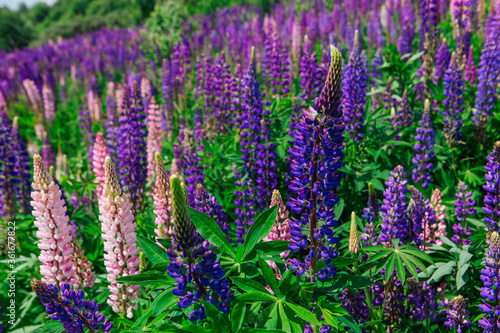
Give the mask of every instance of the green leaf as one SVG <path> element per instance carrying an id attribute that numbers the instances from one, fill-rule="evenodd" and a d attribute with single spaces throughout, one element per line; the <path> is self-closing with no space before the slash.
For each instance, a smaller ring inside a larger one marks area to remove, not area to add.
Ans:
<path id="1" fill-rule="evenodd" d="M 458 265 L 460 267 L 464 266 L 467 262 L 468 263 L 473 256 L 473 255 L 466 251 L 461 251 L 460 253 Z"/>
<path id="2" fill-rule="evenodd" d="M 267 289 L 262 285 L 258 282 L 254 280 L 242 277 L 230 277 L 234 284 L 236 284 L 238 287 L 247 292 L 254 292 L 269 293 Z"/>
<path id="3" fill-rule="evenodd" d="M 188 207 L 188 212 L 191 219 L 196 228 L 202 237 L 210 243 L 219 248 L 228 254 L 233 258 L 235 257 L 235 253 L 229 242 L 219 226 L 216 221 L 209 216 L 201 212 L 190 207 Z"/>
<path id="4" fill-rule="evenodd" d="M 434 263 L 433 259 L 426 253 L 412 246 L 409 246 L 405 245 L 407 246 L 403 246 L 398 249 L 402 252 L 408 253 L 409 254 L 420 259 L 432 264 Z"/>
<path id="5" fill-rule="evenodd" d="M 268 285 L 275 294 L 278 294 L 277 280 L 272 269 L 266 261 L 261 257 L 259 257 L 259 264 L 265 280 Z"/>
<path id="6" fill-rule="evenodd" d="M 244 301 L 239 301 L 234 305 L 232 310 L 231 313 L 231 322 L 232 332 L 237 333 L 241 328 L 243 324 L 246 312 L 246 305 Z"/>
<path id="7" fill-rule="evenodd" d="M 457 248 L 457 245 L 452 241 L 448 238 L 442 235 L 441 234 L 440 238 L 443 242 L 444 243 L 449 246 L 453 248 Z"/>
<path id="8" fill-rule="evenodd" d="M 402 260 L 398 254 L 396 257 L 396 272 L 398 277 L 403 285 L 405 284 L 406 280 L 406 271 Z"/>
<path id="9" fill-rule="evenodd" d="M 385 267 L 386 268 L 385 273 L 385 278 L 387 282 L 390 278 L 390 277 L 394 270 L 395 266 L 395 254 L 391 254 L 389 258 Z"/>
<path id="10" fill-rule="evenodd" d="M 437 268 L 436 270 L 428 281 L 428 283 L 430 283 L 439 282 L 439 281 L 442 277 L 446 275 L 450 275 L 453 271 L 453 270 L 456 266 L 456 262 L 452 261 L 451 262 L 445 263 Z"/>
<path id="11" fill-rule="evenodd" d="M 225 316 L 222 315 L 218 308 L 214 305 L 206 301 L 201 301 L 204 307 L 207 317 L 210 321 L 215 327 L 218 331 L 227 332 L 230 325 Z"/>
<path id="12" fill-rule="evenodd" d="M 276 220 L 277 212 L 277 205 L 268 209 L 259 215 L 250 228 L 246 237 L 244 245 L 245 247 L 244 257 L 254 249 L 257 244 L 266 236 L 267 236 L 272 229 Z"/>
<path id="13" fill-rule="evenodd" d="M 320 325 L 320 323 L 317 319 L 309 310 L 295 304 L 287 302 L 285 302 L 285 305 L 291 309 L 296 315 L 307 322 L 312 323 L 316 325 Z"/>
<path id="14" fill-rule="evenodd" d="M 336 318 L 345 325 L 352 329 L 354 333 L 355 332 L 358 333 L 362 333 L 361 329 L 360 328 L 356 322 L 349 316 L 337 316 Z"/>
<path id="15" fill-rule="evenodd" d="M 409 255 L 406 258 L 409 260 L 416 266 L 424 273 L 427 275 L 429 275 L 426 267 L 419 259 L 413 256 Z"/>
<path id="16" fill-rule="evenodd" d="M 145 253 L 149 260 L 154 264 L 167 263 L 171 262 L 167 255 L 167 252 L 161 247 L 153 241 L 140 235 L 137 235 L 137 239 L 139 243 L 141 250 Z"/>
<path id="17" fill-rule="evenodd" d="M 269 242 L 263 242 L 259 243 L 256 247 L 256 250 L 261 251 L 265 254 L 268 255 L 276 255 L 281 253 L 289 249 L 288 245 L 292 242 L 286 241 L 271 241 Z"/>
<path id="18" fill-rule="evenodd" d="M 464 265 L 459 267 L 458 271 L 457 269 L 456 279 L 457 287 L 457 291 L 461 289 L 469 280 L 469 276 L 467 272 L 467 271 L 470 266 L 469 262 Z"/>
<path id="19" fill-rule="evenodd" d="M 122 284 L 141 285 L 148 285 L 154 283 L 170 284 L 172 285 L 176 283 L 175 280 L 166 277 L 164 273 L 156 271 L 150 271 L 134 275 L 117 278 L 117 282 Z"/>
<path id="20" fill-rule="evenodd" d="M 283 306 L 281 302 L 279 302 L 278 305 L 279 312 L 282 329 L 286 331 L 286 332 L 290 332 L 291 330 L 291 328 L 289 320 Z"/>
<path id="21" fill-rule="evenodd" d="M 277 328 L 279 319 L 278 314 L 278 304 L 277 302 L 272 305 L 271 313 L 270 311 L 268 318 L 264 326 L 269 329 L 275 329 Z"/>
<path id="22" fill-rule="evenodd" d="M 404 261 L 406 267 L 409 271 L 412 276 L 418 281 L 418 273 L 413 263 L 408 259 L 406 254 L 402 253 L 401 252 L 399 257 Z"/>
<path id="23" fill-rule="evenodd" d="M 278 299 L 277 298 L 269 293 L 253 292 L 248 292 L 236 297 L 240 300 L 259 301 L 275 301 Z"/>
<path id="24" fill-rule="evenodd" d="M 157 296 L 151 305 L 151 307 L 153 310 L 153 316 L 156 316 L 162 313 L 168 309 L 169 304 L 174 298 L 177 299 L 177 298 L 172 292 L 173 287 L 163 291 L 159 296 Z"/>

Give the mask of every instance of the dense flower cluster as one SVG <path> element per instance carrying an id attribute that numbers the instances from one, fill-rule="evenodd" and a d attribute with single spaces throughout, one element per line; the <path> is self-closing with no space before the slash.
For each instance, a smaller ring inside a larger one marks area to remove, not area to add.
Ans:
<path id="1" fill-rule="evenodd" d="M 462 114 L 464 110 L 463 99 L 463 88 L 464 84 L 461 71 L 457 62 L 456 55 L 453 53 L 449 66 L 444 75 L 444 81 L 445 89 L 444 94 L 445 98 L 443 102 L 445 108 L 443 111 L 443 117 L 445 135 L 448 145 L 452 146 L 454 142 L 462 137 L 461 129 L 462 125 Z"/>
<path id="2" fill-rule="evenodd" d="M 458 223 L 456 223 L 452 226 L 454 233 L 451 240 L 460 245 L 471 245 L 472 243 L 470 237 L 472 233 L 467 225 L 467 216 L 473 216 L 476 212 L 475 206 L 476 202 L 472 197 L 472 192 L 468 191 L 467 185 L 461 180 L 458 185 L 457 193 L 455 194 L 456 198 L 455 207 L 455 211 L 457 215 L 457 219 Z"/>
<path id="3" fill-rule="evenodd" d="M 493 231 L 490 238 L 490 246 L 485 261 L 485 268 L 481 270 L 481 279 L 483 282 L 483 286 L 481 289 L 481 297 L 484 298 L 483 303 L 478 307 L 487 315 L 479 320 L 479 325 L 487 332 L 495 332 L 494 327 L 498 327 L 500 307 L 498 304 L 499 290 L 498 279 L 500 278 L 498 269 L 499 265 L 500 237 L 497 231 Z"/>
<path id="4" fill-rule="evenodd" d="M 434 153 L 433 149 L 435 142 L 434 138 L 435 136 L 435 132 L 433 128 L 430 116 L 430 101 L 426 99 L 422 119 L 419 124 L 421 125 L 417 130 L 417 135 L 414 137 L 417 142 L 414 147 L 416 154 L 412 160 L 412 161 L 416 166 L 413 170 L 412 179 L 421 184 L 425 190 L 429 187 L 431 180 L 430 170 L 432 170 L 434 166 L 431 160 L 434 158 Z"/>
<path id="5" fill-rule="evenodd" d="M 488 156 L 488 162 L 485 167 L 487 174 L 485 175 L 486 179 L 486 184 L 482 187 L 487 193 L 484 199 L 484 205 L 483 210 L 487 215 L 484 220 L 489 231 L 499 231 L 500 215 L 500 141 L 497 141 L 494 146 L 493 151 Z"/>

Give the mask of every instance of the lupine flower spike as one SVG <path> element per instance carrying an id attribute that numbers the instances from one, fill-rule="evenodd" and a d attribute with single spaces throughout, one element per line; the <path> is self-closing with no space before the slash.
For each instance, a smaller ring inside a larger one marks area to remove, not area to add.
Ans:
<path id="1" fill-rule="evenodd" d="M 500 264 L 500 237 L 498 231 L 493 231 L 490 237 L 490 246 L 485 259 L 485 269 L 481 269 L 481 279 L 483 282 L 483 286 L 480 294 L 483 299 L 483 304 L 479 305 L 479 307 L 485 314 L 485 316 L 479 320 L 479 324 L 484 330 L 484 332 L 497 332 L 498 330 L 500 311 L 500 305 L 499 307 L 498 302 L 500 287 L 498 281 L 500 278 L 500 272 L 498 268 Z"/>
<path id="2" fill-rule="evenodd" d="M 289 217 L 289 213 L 283 201 L 280 193 L 278 190 L 274 190 L 270 206 L 268 207 L 278 206 L 278 211 L 275 223 L 271 231 L 263 240 L 264 242 L 280 240 L 285 241 L 291 241 L 290 227 L 289 225 L 290 221 Z M 290 251 L 287 250 L 281 253 L 280 252 L 280 257 L 287 257 Z M 275 266 L 274 262 L 269 261 L 270 265 Z"/>
<path id="3" fill-rule="evenodd" d="M 362 217 L 367 220 L 366 227 L 365 225 L 364 234 L 360 236 L 364 246 L 368 246 L 377 245 L 377 233 L 375 229 L 375 226 L 378 222 L 380 211 L 380 204 L 378 200 L 372 183 L 370 182 L 368 185 L 368 190 L 369 194 L 367 206 L 368 207 L 364 208 Z"/>
<path id="4" fill-rule="evenodd" d="M 432 170 L 433 166 L 432 160 L 434 156 L 433 148 L 435 143 L 434 139 L 435 135 L 430 116 L 430 100 L 425 101 L 423 116 L 420 122 L 420 126 L 417 130 L 417 135 L 414 137 L 417 142 L 414 147 L 416 154 L 412 161 L 416 166 L 413 171 L 412 176 L 413 180 L 421 184 L 425 190 L 429 187 L 431 180 L 430 170 Z"/>
<path id="5" fill-rule="evenodd" d="M 486 183 L 483 188 L 487 193 L 484 199 L 484 205 L 483 210 L 487 215 L 484 219 L 485 224 L 488 231 L 499 231 L 500 215 L 500 141 L 497 141 L 494 145 L 493 151 L 488 157 L 488 162 L 485 167 L 487 174 L 485 175 Z"/>
<path id="6" fill-rule="evenodd" d="M 467 303 L 462 295 L 456 295 L 453 299 L 447 306 L 446 315 L 447 315 L 445 324 L 444 325 L 452 330 L 455 326 L 458 333 L 465 332 L 462 328 L 470 328 L 474 325 L 469 320 L 470 313 L 467 308 Z"/>
<path id="7" fill-rule="evenodd" d="M 99 207 L 102 235 L 104 242 L 104 264 L 108 273 L 107 278 L 109 285 L 110 295 L 107 302 L 116 313 L 121 313 L 132 319 L 132 309 L 137 307 L 137 305 L 132 305 L 132 301 L 136 298 L 140 286 L 119 284 L 116 280 L 120 277 L 139 274 L 139 261 L 138 254 L 140 250 L 136 245 L 137 241 L 135 232 L 136 222 L 131 210 L 131 204 L 127 195 L 123 194 L 118 179 L 116 172 L 109 156 L 105 160 L 105 182 L 101 198 L 99 200 Z"/>
<path id="8" fill-rule="evenodd" d="M 360 246 L 358 233 L 357 229 L 357 225 L 356 216 L 355 212 L 352 212 L 351 215 L 350 235 L 349 240 L 349 252 L 350 252 L 355 255 L 359 252 Z"/>
<path id="9" fill-rule="evenodd" d="M 169 175 L 165 168 L 161 157 L 159 153 L 155 153 L 155 166 L 156 174 L 153 198 L 155 207 L 154 212 L 155 216 L 155 222 L 156 226 L 155 231 L 157 238 L 166 239 L 171 238 L 173 231 L 172 198 L 171 200 L 170 192 Z"/>
<path id="10" fill-rule="evenodd" d="M 92 159 L 93 167 L 93 171 L 96 177 L 96 182 L 99 184 L 96 189 L 98 198 L 101 196 L 105 178 L 105 174 L 104 167 L 105 159 L 109 154 L 109 150 L 104 139 L 103 133 L 99 132 L 96 137 L 94 145 L 93 154 L 93 161 Z"/>
<path id="11" fill-rule="evenodd" d="M 471 245 L 472 243 L 470 237 L 472 233 L 467 225 L 467 217 L 475 214 L 476 212 L 475 206 L 476 202 L 472 197 L 472 191 L 468 191 L 467 185 L 462 181 L 460 181 L 458 187 L 456 195 L 455 210 L 457 215 L 457 219 L 458 223 L 455 223 L 452 227 L 455 234 L 450 239 L 459 245 Z"/>

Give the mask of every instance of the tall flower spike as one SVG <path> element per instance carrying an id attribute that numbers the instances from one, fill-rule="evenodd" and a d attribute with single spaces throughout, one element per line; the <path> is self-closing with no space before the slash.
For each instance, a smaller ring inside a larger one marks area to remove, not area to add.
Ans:
<path id="1" fill-rule="evenodd" d="M 424 189 L 428 188 L 431 182 L 431 175 L 429 171 L 433 169 L 433 164 L 431 160 L 434 158 L 434 154 L 433 149 L 435 141 L 434 140 L 435 135 L 430 116 L 430 102 L 427 98 L 425 102 L 422 120 L 419 122 L 420 126 L 417 130 L 417 134 L 415 137 L 416 143 L 414 147 L 416 153 L 411 162 L 417 166 L 413 169 L 412 179 L 421 184 Z"/>
<path id="2" fill-rule="evenodd" d="M 378 241 L 391 244 L 392 239 L 397 238 L 402 241 L 407 237 L 409 229 L 408 221 L 405 214 L 407 203 L 406 195 L 408 192 L 407 185 L 406 174 L 402 166 L 397 166 L 391 173 L 389 179 L 386 183 L 387 188 L 384 192 L 384 198 L 380 213 L 382 218 L 381 233 Z"/>
<path id="3" fill-rule="evenodd" d="M 342 87 L 343 97 L 342 101 L 344 114 L 344 121 L 346 125 L 346 129 L 349 133 L 350 137 L 355 141 L 362 141 L 363 135 L 365 116 L 366 89 L 367 87 L 367 70 L 365 62 L 362 58 L 358 32 L 356 29 L 353 45 L 348 64 L 343 75 L 344 78 Z"/>
<path id="4" fill-rule="evenodd" d="M 499 231 L 500 215 L 500 141 L 497 141 L 494 145 L 493 152 L 487 156 L 488 162 L 485 167 L 487 174 L 485 175 L 486 183 L 483 188 L 487 193 L 484 199 L 484 205 L 483 210 L 487 215 L 484 219 L 485 224 L 488 231 Z"/>
<path id="5" fill-rule="evenodd" d="M 478 77 L 478 72 L 474 59 L 474 47 L 472 44 L 469 48 L 468 56 L 467 57 L 467 61 L 465 65 L 464 77 L 466 81 L 470 83 L 474 88 L 476 84 Z"/>
<path id="6" fill-rule="evenodd" d="M 156 101 L 155 97 L 153 96 L 150 101 L 148 108 L 147 125 L 148 129 L 147 144 L 147 158 L 148 180 L 151 180 L 155 171 L 155 153 L 162 154 L 162 140 L 161 117 L 161 113 L 160 108 Z"/>
<path id="7" fill-rule="evenodd" d="M 431 231 L 431 238 L 435 241 L 437 245 L 443 245 L 443 242 L 440 238 L 440 236 L 447 236 L 447 226 L 445 220 L 447 216 L 446 211 L 446 206 L 442 204 L 442 195 L 440 189 L 435 189 L 431 197 L 430 201 L 427 205 L 426 209 L 431 209 L 425 218 L 429 219 L 431 214 L 433 212 L 436 223 L 432 225 L 435 227 Z M 430 225 L 430 223 L 427 224 Z"/>
<path id="8" fill-rule="evenodd" d="M 107 278 L 109 285 L 110 295 L 106 303 L 117 313 L 121 313 L 129 318 L 133 318 L 132 309 L 138 306 L 132 304 L 139 292 L 139 286 L 133 285 L 125 285 L 119 284 L 116 280 L 121 277 L 135 275 L 141 273 L 138 269 L 140 261 L 138 255 L 140 249 L 136 245 L 137 241 L 135 232 L 136 222 L 131 210 L 131 205 L 127 195 L 122 192 L 116 172 L 109 156 L 105 160 L 105 182 L 102 194 L 99 200 L 99 208 L 102 233 L 102 237 L 104 241 L 104 264 L 108 273 Z"/>
<path id="9" fill-rule="evenodd" d="M 305 110 L 296 128 L 294 145 L 290 151 L 292 158 L 291 175 L 294 179 L 289 184 L 290 191 L 295 194 L 289 201 L 289 206 L 295 214 L 300 214 L 299 219 L 293 218 L 290 224 L 293 242 L 290 246 L 291 250 L 307 249 L 308 253 L 303 264 L 296 259 L 292 264 L 292 269 L 302 275 L 309 268 L 309 277 L 311 281 L 315 281 L 317 277 L 321 280 L 335 276 L 336 269 L 331 260 L 337 256 L 334 245 L 339 241 L 332 229 L 339 223 L 335 220 L 334 207 L 338 201 L 337 192 L 342 175 L 337 171 L 343 164 L 342 160 L 343 156 L 342 148 L 344 126 L 342 122 L 342 110 L 340 105 L 342 96 L 341 86 L 342 59 L 339 51 L 331 45 L 331 62 L 325 85 L 320 95 L 315 102 L 315 106 Z M 325 268 L 317 270 L 317 260 L 324 260 Z M 308 231 L 308 238 L 302 230 Z"/>
<path id="10" fill-rule="evenodd" d="M 498 268 L 500 265 L 500 237 L 498 231 L 493 231 L 490 238 L 490 246 L 485 259 L 485 269 L 481 269 L 481 279 L 483 282 L 483 286 L 480 294 L 483 299 L 483 304 L 479 305 L 479 307 L 485 314 L 485 316 L 479 320 L 479 324 L 485 331 L 483 332 L 497 332 L 497 329 L 500 322 L 499 319 L 500 307 L 498 304 L 499 292 L 500 290 L 498 282 L 500 278 L 500 272 Z"/>
<path id="11" fill-rule="evenodd" d="M 227 234 L 229 230 L 229 226 L 226 221 L 227 217 L 222 206 L 218 203 L 216 198 L 208 193 L 202 184 L 198 184 L 196 188 L 195 196 L 194 201 L 194 208 L 199 211 L 204 213 L 213 218 L 217 223 L 223 232 Z"/>
<path id="12" fill-rule="evenodd" d="M 235 184 L 236 188 L 234 192 L 235 198 L 234 203 L 237 207 L 235 213 L 237 217 L 235 221 L 237 226 L 236 234 L 238 239 L 238 244 L 242 244 L 246 234 L 249 228 L 253 223 L 255 213 L 254 204 L 254 195 L 252 187 L 248 183 L 248 179 L 244 179 L 241 173 L 238 169 L 236 165 L 233 165 L 233 172 L 235 179 Z"/>
<path id="13" fill-rule="evenodd" d="M 55 120 L 55 108 L 56 108 L 54 95 L 52 89 L 46 84 L 48 83 L 44 83 L 42 90 L 43 101 L 44 109 L 45 120 L 51 123 Z"/>
<path id="14" fill-rule="evenodd" d="M 462 328 L 469 328 L 473 327 L 473 323 L 471 323 L 469 319 L 470 313 L 467 308 L 467 303 L 462 295 L 456 295 L 453 299 L 448 305 L 446 311 L 447 316 L 446 321 L 444 325 L 450 329 L 457 328 L 457 332 L 462 332 Z"/>
<path id="15" fill-rule="evenodd" d="M 350 252 L 355 255 L 359 252 L 360 246 L 358 233 L 357 226 L 356 216 L 355 212 L 352 212 L 351 215 L 350 235 L 349 240 L 349 252 Z"/>
<path id="16" fill-rule="evenodd" d="M 61 189 L 53 180 L 48 172 L 42 159 L 39 155 L 35 155 L 33 163 L 34 165 L 34 178 L 31 195 L 33 200 L 31 204 L 33 208 L 34 223 L 38 230 L 37 235 L 39 242 L 38 246 L 41 251 L 39 259 L 42 263 L 40 270 L 44 282 L 60 286 L 63 282 L 75 283 L 72 240 L 71 228 L 66 211 L 66 204 L 61 197 Z"/>
<path id="17" fill-rule="evenodd" d="M 105 179 L 105 169 L 104 171 L 105 158 L 109 155 L 109 151 L 107 146 L 105 142 L 103 133 L 99 132 L 96 137 L 96 140 L 94 144 L 93 155 L 93 171 L 96 176 L 96 182 L 99 184 L 96 189 L 98 198 L 101 196 L 104 183 Z"/>
<path id="18" fill-rule="evenodd" d="M 172 200 L 170 194 L 169 176 L 163 164 L 161 157 L 158 153 L 155 153 L 155 166 L 156 174 L 153 199 L 155 208 L 154 210 L 156 227 L 155 232 L 158 238 L 167 239 L 173 235 L 173 227 Z"/>
<path id="19" fill-rule="evenodd" d="M 278 190 L 274 190 L 270 206 L 268 207 L 278 206 L 278 211 L 275 224 L 270 232 L 263 240 L 264 242 L 280 240 L 285 241 L 291 241 L 291 237 L 289 223 L 290 223 L 289 214 L 285 204 L 282 199 L 280 192 Z M 279 254 L 280 257 L 287 257 L 290 251 L 287 250 Z M 274 262 L 269 261 L 271 266 L 275 266 Z"/>
<path id="20" fill-rule="evenodd" d="M 372 183 L 370 182 L 368 185 L 368 192 L 369 194 L 367 206 L 368 207 L 364 208 L 362 218 L 367 219 L 367 222 L 364 231 L 364 233 L 361 237 L 364 246 L 377 245 L 377 233 L 375 229 L 375 225 L 377 224 L 379 217 L 380 209 L 380 205 L 378 200 Z"/>
<path id="21" fill-rule="evenodd" d="M 448 46 L 446 38 L 443 38 L 440 46 L 437 52 L 436 57 L 436 63 L 434 69 L 434 82 L 437 83 L 439 78 L 443 78 L 443 76 L 447 68 L 448 68 L 451 57 L 451 54 L 448 48 Z"/>
<path id="22" fill-rule="evenodd" d="M 462 76 L 462 72 L 459 68 L 455 53 L 453 53 L 449 66 L 444 75 L 444 84 L 445 88 L 444 93 L 445 98 L 443 102 L 444 106 L 443 115 L 444 128 L 445 132 L 444 135 L 449 146 L 452 146 L 455 142 L 461 138 L 462 134 L 460 131 L 462 126 L 462 114 L 464 110 L 463 99 L 464 84 Z"/>
<path id="23" fill-rule="evenodd" d="M 476 212 L 475 207 L 476 201 L 472 197 L 472 191 L 468 191 L 467 185 L 462 181 L 460 181 L 458 187 L 457 192 L 455 195 L 456 199 L 455 206 L 455 211 L 457 215 L 457 219 L 458 223 L 455 223 L 452 227 L 455 234 L 450 239 L 459 245 L 471 245 L 472 243 L 470 237 L 472 233 L 467 225 L 467 216 L 473 216 Z"/>

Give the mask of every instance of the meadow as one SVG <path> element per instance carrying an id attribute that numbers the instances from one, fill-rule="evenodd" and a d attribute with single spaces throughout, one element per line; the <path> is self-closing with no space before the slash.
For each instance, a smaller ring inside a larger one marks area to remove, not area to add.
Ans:
<path id="1" fill-rule="evenodd" d="M 500 0 L 334 0 L 274 2 L 269 8 L 240 4 L 186 17 L 171 17 L 157 8 L 146 26 L 124 29 L 103 29 L 69 39 L 57 38 L 39 46 L 0 53 L 0 332 L 358 332 L 500 332 Z"/>

